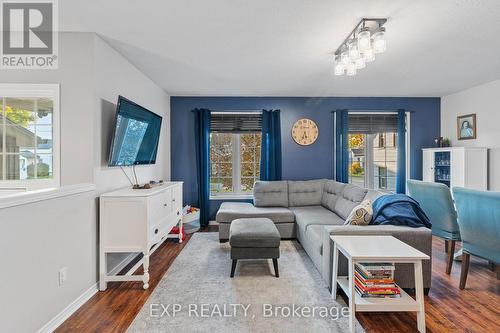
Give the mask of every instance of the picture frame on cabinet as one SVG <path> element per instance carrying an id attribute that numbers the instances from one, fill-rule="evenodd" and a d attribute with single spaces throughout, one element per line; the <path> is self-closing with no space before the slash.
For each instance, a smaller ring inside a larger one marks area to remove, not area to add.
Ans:
<path id="1" fill-rule="evenodd" d="M 457 116 L 457 136 L 458 140 L 463 140 L 476 139 L 477 134 L 476 125 L 476 113 L 470 114 L 465 115 Z"/>

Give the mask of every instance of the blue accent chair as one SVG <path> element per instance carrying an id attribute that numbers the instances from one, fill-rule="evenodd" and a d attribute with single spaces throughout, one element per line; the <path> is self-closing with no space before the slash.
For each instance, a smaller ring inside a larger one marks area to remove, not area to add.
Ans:
<path id="1" fill-rule="evenodd" d="M 432 234 L 445 240 L 446 244 L 446 251 L 448 255 L 447 259 L 446 274 L 450 274 L 452 268 L 455 250 L 456 241 L 460 241 L 461 239 L 459 226 L 457 220 L 457 215 L 450 189 L 446 185 L 439 183 L 424 182 L 417 180 L 407 180 L 407 186 L 409 195 L 417 201 L 429 218 L 432 225 Z"/>
<path id="2" fill-rule="evenodd" d="M 455 200 L 458 213 L 458 221 L 460 228 L 463 250 L 461 274 L 459 289 L 465 288 L 471 254 L 486 259 L 495 264 L 497 272 L 497 278 L 499 278 L 500 270 L 500 192 L 495 192 L 474 190 L 457 187 L 452 189 Z"/>

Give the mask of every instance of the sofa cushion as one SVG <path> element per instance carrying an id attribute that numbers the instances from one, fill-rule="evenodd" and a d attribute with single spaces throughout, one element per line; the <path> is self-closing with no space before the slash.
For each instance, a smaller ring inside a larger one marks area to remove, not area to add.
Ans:
<path id="1" fill-rule="evenodd" d="M 368 189 L 366 194 L 364 200 L 369 200 L 373 203 L 377 198 L 383 195 L 388 194 L 386 193 L 381 192 L 377 190 Z"/>
<path id="2" fill-rule="evenodd" d="M 289 209 L 282 207 L 255 207 L 252 203 L 240 202 L 225 202 L 221 204 L 216 216 L 216 221 L 219 223 L 230 223 L 234 220 L 240 218 L 256 218 L 263 217 L 271 219 L 275 223 L 287 223 L 294 222 L 294 214 Z"/>
<path id="3" fill-rule="evenodd" d="M 365 200 L 359 204 L 360 205 L 355 206 L 350 214 L 347 218 L 345 224 L 358 225 L 368 225 L 372 220 L 373 215 L 373 211 L 372 204 L 370 200 Z"/>
<path id="4" fill-rule="evenodd" d="M 321 255 L 322 255 L 322 251 L 323 245 L 322 239 L 325 225 L 309 225 L 307 228 L 306 232 L 306 236 L 308 239 L 311 245 L 312 249 L 316 251 Z"/>
<path id="5" fill-rule="evenodd" d="M 243 218 L 234 220 L 230 228 L 229 240 L 231 247 L 257 248 L 270 248 L 279 247 L 280 243 L 280 234 L 272 221 L 267 218 Z"/>
<path id="6" fill-rule="evenodd" d="M 346 185 L 345 183 L 341 183 L 333 180 L 327 180 L 324 185 L 323 193 L 322 198 L 322 206 L 330 210 L 330 211 L 334 211 L 337 200 L 342 194 L 343 190 Z"/>
<path id="7" fill-rule="evenodd" d="M 347 219 L 347 218 L 355 206 L 362 202 L 365 197 L 367 190 L 363 188 L 354 185 L 349 184 L 345 185 L 341 198 L 340 196 L 335 203 L 335 208 L 333 212 L 339 215 L 343 220 Z"/>
<path id="8" fill-rule="evenodd" d="M 326 180 L 320 179 L 322 180 L 296 181 L 288 181 L 288 201 L 289 207 L 306 206 L 316 206 L 321 205 L 321 201 L 323 193 L 324 184 Z"/>
<path id="9" fill-rule="evenodd" d="M 288 207 L 288 185 L 287 181 L 256 181 L 254 187 L 253 193 L 254 199 L 254 205 L 258 207 Z"/>
<path id="10" fill-rule="evenodd" d="M 306 235 L 306 231 L 309 225 L 341 225 L 344 223 L 344 219 L 340 218 L 339 216 L 325 208 L 321 206 L 308 206 L 304 207 L 292 207 L 290 208 L 295 215 L 295 220 L 303 235 Z"/>

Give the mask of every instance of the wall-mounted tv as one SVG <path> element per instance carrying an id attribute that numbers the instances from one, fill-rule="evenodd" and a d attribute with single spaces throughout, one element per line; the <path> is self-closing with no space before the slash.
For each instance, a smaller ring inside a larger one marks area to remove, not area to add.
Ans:
<path id="1" fill-rule="evenodd" d="M 131 101 L 119 95 L 117 106 L 115 125 L 108 163 L 109 166 L 128 166 L 148 164 L 155 164 L 161 127 L 162 117 Z"/>

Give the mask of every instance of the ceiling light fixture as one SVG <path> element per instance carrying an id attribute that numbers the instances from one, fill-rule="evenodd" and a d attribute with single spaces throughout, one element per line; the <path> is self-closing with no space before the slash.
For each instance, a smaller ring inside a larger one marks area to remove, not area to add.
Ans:
<path id="1" fill-rule="evenodd" d="M 382 18 L 363 18 L 352 31 L 338 48 L 335 53 L 335 75 L 343 75 L 352 76 L 356 75 L 358 69 L 366 68 L 366 64 L 375 60 L 375 54 L 386 52 L 387 45 L 384 25 L 388 19 Z"/>

